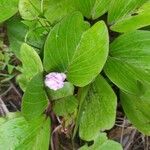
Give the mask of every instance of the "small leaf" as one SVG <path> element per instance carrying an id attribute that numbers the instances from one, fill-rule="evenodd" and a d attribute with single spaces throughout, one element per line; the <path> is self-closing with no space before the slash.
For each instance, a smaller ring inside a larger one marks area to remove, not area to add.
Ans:
<path id="1" fill-rule="evenodd" d="M 25 88 L 28 83 L 37 73 L 42 72 L 43 72 L 43 68 L 42 63 L 40 58 L 34 49 L 28 45 L 24 43 L 23 45 L 22 43 L 21 49 L 20 56 L 21 54 L 20 58 L 22 62 L 23 66 L 22 69 L 22 73 L 23 74 L 19 75 L 18 80 L 20 85 L 23 90 L 25 90 Z M 25 84 L 22 83 L 26 82 L 25 83 Z"/>
<path id="2" fill-rule="evenodd" d="M 56 91 L 52 90 L 48 88 L 47 87 L 47 92 L 49 96 L 51 99 L 51 100 L 55 100 L 67 97 L 68 96 L 70 96 L 74 94 L 74 88 L 73 84 L 69 83 L 70 82 L 65 82 L 64 85 L 64 87 Z"/>
<path id="3" fill-rule="evenodd" d="M 7 65 L 8 73 L 11 74 L 12 74 L 13 70 L 15 67 L 15 66 L 8 64 Z"/>
<path id="4" fill-rule="evenodd" d="M 105 13 L 108 9 L 110 1 L 111 0 L 86 0 L 86 2 L 85 4 L 85 0 L 73 0 L 74 4 L 74 6 L 76 9 L 77 10 L 82 12 L 82 13 L 85 17 L 95 19 L 99 17 Z"/>
<path id="5" fill-rule="evenodd" d="M 125 91 L 131 93 L 135 93 L 137 90 L 137 81 L 139 81 L 144 82 L 142 81 L 150 82 L 150 75 L 149 77 L 150 71 L 150 53 L 149 49 L 150 45 L 150 32 L 148 31 L 136 31 L 122 35 L 116 39 L 114 41 L 110 46 L 110 56 L 104 68 L 104 70 L 107 75 L 111 80 L 114 83 L 120 88 Z"/>
<path id="6" fill-rule="evenodd" d="M 69 96 L 64 98 L 63 98 L 59 100 L 55 101 L 54 105 L 53 110 L 56 114 L 56 115 L 61 116 L 65 116 L 72 113 L 76 111 L 78 104 L 77 99 L 73 96 Z"/>
<path id="7" fill-rule="evenodd" d="M 8 150 L 13 149 L 20 150 L 33 149 L 40 150 L 42 149 L 47 150 L 49 146 L 49 141 L 50 125 L 50 121 L 49 119 L 45 119 L 45 117 L 38 118 L 37 120 L 34 120 L 30 123 L 27 122 L 24 118 L 20 116 L 20 117 L 13 118 L 6 121 L 2 124 L 0 124 L 0 149 Z"/>
<path id="8" fill-rule="evenodd" d="M 71 0 L 51 0 L 48 8 L 45 12 L 44 15 L 47 20 L 52 24 L 56 24 L 58 22 L 67 15 L 75 10 L 76 9 L 72 6 L 72 2 L 69 1 Z"/>
<path id="9" fill-rule="evenodd" d="M 46 38 L 47 31 L 46 31 L 44 27 L 37 27 L 33 29 L 28 31 L 26 37 L 26 43 L 36 48 L 41 49 L 43 48 Z"/>
<path id="10" fill-rule="evenodd" d="M 95 81 L 91 84 L 88 92 L 85 98 L 84 106 L 82 109 L 82 113 L 80 121 L 79 132 L 81 138 L 88 141 L 94 139 L 97 134 L 100 130 L 104 130 L 112 128 L 115 122 L 116 110 L 117 101 L 115 93 L 113 91 L 109 85 L 102 76 L 98 76 Z"/>
<path id="11" fill-rule="evenodd" d="M 107 139 L 106 134 L 104 133 L 100 133 L 94 140 L 94 144 L 90 146 L 85 145 L 85 146 L 82 147 L 78 150 L 123 150 L 122 146 L 120 146 L 122 145 L 112 140 Z"/>
<path id="12" fill-rule="evenodd" d="M 23 96 L 22 109 L 23 116 L 28 120 L 31 120 L 38 117 L 42 115 L 42 114 L 46 108 L 48 104 L 48 99 L 46 93 L 44 89 L 43 77 L 42 73 L 40 73 L 38 74 L 32 78 L 28 85 L 26 90 Z"/>
<path id="13" fill-rule="evenodd" d="M 40 6 L 40 1 L 36 0 L 19 0 L 19 11 L 22 18 L 26 20 L 32 20 L 37 19 L 40 13 L 41 13 Z"/>
<path id="14" fill-rule="evenodd" d="M 145 97 L 145 98 L 134 95 L 128 94 L 125 92 L 121 92 L 121 103 L 125 112 L 125 113 L 130 121 L 131 121 L 136 128 L 144 134 L 150 136 L 150 112 L 149 114 L 150 110 L 150 94 L 149 97 Z M 149 87 L 150 89 L 150 86 Z"/>
<path id="15" fill-rule="evenodd" d="M 111 1 L 112 0 L 96 0 L 93 8 L 91 12 L 92 16 L 92 19 L 97 19 L 98 18 L 108 11 L 109 5 Z"/>
<path id="16" fill-rule="evenodd" d="M 128 32 L 134 30 L 150 25 L 150 3 L 149 1 L 146 3 L 135 12 L 135 16 L 133 12 L 132 14 L 134 15 L 128 16 L 122 20 L 120 20 L 117 22 L 112 26 L 111 25 L 111 30 L 119 32 Z"/>
<path id="17" fill-rule="evenodd" d="M 17 13 L 18 9 L 18 1 L 20 0 L 0 0 L 0 23 L 3 22 L 11 17 L 15 14 Z"/>
<path id="18" fill-rule="evenodd" d="M 132 12 L 143 4 L 147 1 L 149 0 L 112 0 L 110 4 L 109 10 L 108 13 L 108 21 L 111 25 L 112 24 L 119 20 L 119 19 L 123 19 Z"/>

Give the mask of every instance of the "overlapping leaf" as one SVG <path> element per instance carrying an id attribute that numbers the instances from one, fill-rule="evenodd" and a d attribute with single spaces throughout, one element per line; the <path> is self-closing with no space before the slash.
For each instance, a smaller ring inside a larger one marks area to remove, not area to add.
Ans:
<path id="1" fill-rule="evenodd" d="M 108 21 L 111 25 L 112 24 L 119 20 L 119 19 L 123 19 L 124 17 L 128 15 L 143 4 L 149 0 L 112 0 L 109 8 L 108 15 Z"/>
<path id="2" fill-rule="evenodd" d="M 72 57 L 76 48 L 76 47 L 80 40 L 82 34 L 88 27 L 88 26 L 83 20 L 83 18 L 81 14 L 79 13 L 75 13 L 68 17 L 63 20 L 59 23 L 53 28 L 48 36 L 47 40 L 45 44 L 44 53 L 44 66 L 46 71 L 66 71 Z"/>
<path id="3" fill-rule="evenodd" d="M 63 98 L 56 101 L 55 101 L 54 105 L 53 110 L 58 116 L 66 116 L 76 111 L 78 104 L 78 103 L 77 99 L 73 96 L 69 96 L 64 98 Z"/>
<path id="4" fill-rule="evenodd" d="M 131 93 L 135 93 L 137 90 L 137 82 L 139 81 L 143 81 L 150 82 L 150 53 L 149 49 L 150 45 L 150 32 L 148 31 L 133 31 L 135 32 L 128 33 L 123 35 L 118 38 L 111 44 L 110 49 L 110 56 L 108 60 L 104 69 L 108 77 L 120 88 L 127 92 Z"/>
<path id="5" fill-rule="evenodd" d="M 91 82 L 99 73 L 102 69 L 107 59 L 108 53 L 108 48 L 109 46 L 108 41 L 109 43 L 108 36 L 108 32 L 104 22 L 100 21 L 102 22 L 98 22 L 92 27 L 83 34 L 79 43 L 75 51 L 69 66 L 68 67 L 68 80 L 78 86 L 84 86 Z"/>
<path id="6" fill-rule="evenodd" d="M 74 88 L 73 84 L 69 83 L 70 82 L 65 82 L 63 88 L 60 89 L 56 91 L 52 90 L 48 88 L 45 90 L 47 90 L 47 94 L 49 95 L 50 100 L 56 100 L 70 96 L 74 94 Z"/>
<path id="7" fill-rule="evenodd" d="M 111 0 L 85 0 L 87 1 L 83 0 L 73 0 L 75 8 L 80 11 L 82 12 L 82 14 L 88 18 L 96 19 L 97 18 L 104 14 L 108 9 L 110 1 Z"/>
<path id="8" fill-rule="evenodd" d="M 55 71 L 66 72 L 67 74 L 68 80 L 78 86 L 84 86 L 86 85 L 94 79 L 102 69 L 105 62 L 107 58 L 108 52 L 108 32 L 106 27 L 104 23 L 100 22 L 96 23 L 93 27 L 88 30 L 88 26 L 86 22 L 83 21 L 83 18 L 81 14 L 76 12 L 65 18 L 63 21 L 56 25 L 50 33 L 47 40 L 45 45 L 44 56 L 44 66 L 47 72 L 48 71 Z"/>
<path id="9" fill-rule="evenodd" d="M 24 43 L 26 34 L 28 29 L 26 25 L 25 25 L 20 21 L 23 21 L 19 18 L 15 17 L 16 18 L 13 18 L 8 21 L 7 22 L 7 28 L 9 43 L 10 44 L 9 47 L 11 51 L 13 51 L 16 56 L 20 59 L 20 49 L 22 44 Z"/>
<path id="10" fill-rule="evenodd" d="M 121 103 L 126 114 L 128 118 L 135 127 L 144 134 L 149 136 L 150 134 L 150 103 L 150 95 L 145 95 L 148 94 L 150 92 L 146 93 L 148 91 L 145 91 L 143 92 L 147 94 L 138 95 L 132 95 L 125 92 L 121 92 Z"/>
<path id="11" fill-rule="evenodd" d="M 23 19 L 31 20 L 38 19 L 38 16 L 42 13 L 41 11 L 42 3 L 41 5 L 40 1 L 36 0 L 19 0 L 19 9 L 20 15 L 21 15 Z"/>
<path id="12" fill-rule="evenodd" d="M 23 66 L 22 67 L 22 74 L 18 76 L 17 80 L 19 81 L 20 87 L 23 89 L 21 90 L 25 90 L 28 83 L 36 74 L 43 71 L 43 68 L 42 63 L 40 58 L 34 49 L 30 46 L 24 43 L 23 45 L 22 43 L 20 54 L 20 58 Z"/>
<path id="13" fill-rule="evenodd" d="M 98 76 L 95 81 L 91 84 L 88 92 L 85 98 L 85 102 L 83 104 L 81 117 L 80 121 L 79 132 L 81 138 L 85 140 L 91 140 L 97 136 L 97 134 L 100 130 L 104 130 L 109 129 L 113 126 L 115 122 L 116 108 L 117 101 L 116 100 L 116 96 L 111 88 L 104 78 L 100 76 Z"/>
<path id="14" fill-rule="evenodd" d="M 73 7 L 72 3 L 73 5 L 72 0 L 50 0 L 50 3 L 48 8 L 44 15 L 51 24 L 55 24 L 56 23 L 66 16 L 67 15 L 75 10 L 74 5 Z"/>
<path id="15" fill-rule="evenodd" d="M 48 105 L 48 99 L 44 88 L 43 77 L 42 73 L 38 73 L 40 74 L 35 75 L 28 84 L 27 88 L 23 96 L 22 109 L 23 116 L 28 120 L 33 120 L 31 119 L 37 118 L 43 114 L 46 109 L 46 108 Z"/>
<path id="16" fill-rule="evenodd" d="M 24 118 L 20 116 L 21 117 L 17 117 L 7 120 L 1 124 L 0 125 L 0 149 L 10 150 L 11 149 L 22 150 L 33 149 L 40 150 L 45 149 L 43 150 L 48 150 L 49 145 L 50 121 L 49 119 L 45 119 L 45 116 L 42 117 L 32 121 L 31 123 L 28 123 Z"/>
<path id="17" fill-rule="evenodd" d="M 39 27 L 29 30 L 26 36 L 26 40 L 27 44 L 28 44 L 36 48 L 41 49 L 43 48 L 47 33 L 47 32 L 44 27 Z"/>
<path id="18" fill-rule="evenodd" d="M 121 144 L 118 143 L 112 140 L 110 140 L 107 138 L 105 133 L 99 133 L 99 135 L 97 135 L 97 136 L 94 140 L 94 144 L 90 146 L 85 145 L 85 146 L 82 147 L 78 150 L 111 150 L 109 149 L 114 150 L 122 150 L 122 148 Z"/>
<path id="19" fill-rule="evenodd" d="M 139 8 L 140 9 L 136 11 L 132 14 L 134 15 L 130 15 L 125 18 L 121 20 L 120 20 L 117 22 L 112 26 L 111 25 L 111 30 L 119 32 L 128 32 L 134 30 L 150 25 L 150 1 L 148 1 L 148 2 L 143 5 L 143 6 Z"/>

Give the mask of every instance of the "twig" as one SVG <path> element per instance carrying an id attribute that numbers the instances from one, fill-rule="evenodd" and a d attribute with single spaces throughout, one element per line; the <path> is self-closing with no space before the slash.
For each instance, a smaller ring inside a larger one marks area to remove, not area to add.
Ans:
<path id="1" fill-rule="evenodd" d="M 121 134 L 120 143 L 123 144 L 123 136 L 125 125 L 126 121 L 125 123 L 126 119 L 125 117 L 124 117 L 122 125 Z"/>
<path id="2" fill-rule="evenodd" d="M 55 150 L 54 140 L 53 137 L 56 131 L 58 131 L 61 127 L 62 129 L 62 125 L 58 125 L 53 131 L 51 137 L 51 150 Z"/>
<path id="3" fill-rule="evenodd" d="M 149 140 L 148 136 L 145 137 L 144 150 L 149 150 Z"/>
<path id="4" fill-rule="evenodd" d="M 2 97 L 6 95 L 12 88 L 11 84 L 10 87 L 0 95 L 0 97 Z"/>
<path id="5" fill-rule="evenodd" d="M 128 150 L 133 141 L 133 139 L 137 131 L 135 130 L 137 129 L 133 130 L 133 132 L 132 132 L 130 137 L 129 138 L 129 139 L 124 148 L 124 150 Z"/>
<path id="6" fill-rule="evenodd" d="M 6 116 L 9 112 L 6 106 L 0 96 L 0 116 Z"/>
<path id="7" fill-rule="evenodd" d="M 15 91 L 21 100 L 22 96 L 13 83 L 11 81 L 11 85 L 14 91 Z"/>
<path id="8" fill-rule="evenodd" d="M 14 102 L 9 101 L 9 102 L 13 108 L 17 111 L 19 111 L 17 107 L 15 107 L 17 106 L 12 103 Z"/>

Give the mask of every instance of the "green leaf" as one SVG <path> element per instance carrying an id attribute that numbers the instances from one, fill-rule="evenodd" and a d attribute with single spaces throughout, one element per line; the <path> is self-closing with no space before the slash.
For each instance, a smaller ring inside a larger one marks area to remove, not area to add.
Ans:
<path id="1" fill-rule="evenodd" d="M 68 72 L 67 76 L 69 81 L 78 86 L 82 87 L 90 83 L 100 72 L 102 70 L 105 63 L 107 59 L 108 54 L 109 44 L 108 33 L 107 28 L 104 22 L 100 21 L 101 22 L 97 22 L 95 25 L 85 32 L 84 32 L 78 45 L 77 46 L 69 66 L 68 67 Z"/>
<path id="2" fill-rule="evenodd" d="M 92 16 L 92 19 L 97 19 L 98 18 L 108 11 L 109 5 L 111 1 L 112 0 L 96 0 L 93 8 L 91 12 Z"/>
<path id="3" fill-rule="evenodd" d="M 44 56 L 44 66 L 47 72 L 51 71 L 55 71 L 66 72 L 69 81 L 78 86 L 84 86 L 91 82 L 98 74 L 102 69 L 105 62 L 107 58 L 108 52 L 108 32 L 106 27 L 104 23 L 103 22 L 99 22 L 96 24 L 91 28 L 85 32 L 84 31 L 88 28 L 87 23 L 84 22 L 81 14 L 76 12 L 69 16 L 63 20 L 53 28 L 48 37 L 45 45 Z"/>
<path id="4" fill-rule="evenodd" d="M 91 84 L 88 92 L 85 98 L 84 107 L 82 111 L 81 120 L 80 119 L 79 133 L 81 138 L 88 141 L 93 139 L 101 129 L 103 131 L 112 128 L 115 122 L 116 110 L 117 103 L 117 99 L 115 94 L 109 85 L 102 76 L 98 76 L 95 81 Z"/>
<path id="5" fill-rule="evenodd" d="M 56 115 L 61 116 L 65 116 L 72 113 L 76 111 L 78 104 L 77 99 L 73 96 L 69 96 L 64 98 L 63 98 L 56 101 L 55 101 L 54 105 L 53 110 L 56 114 Z"/>
<path id="6" fill-rule="evenodd" d="M 74 88 L 73 84 L 69 83 L 70 82 L 65 82 L 63 88 L 60 89 L 56 91 L 52 90 L 48 88 L 47 89 L 47 93 L 49 96 L 50 100 L 55 100 L 63 98 L 70 96 L 74 94 Z"/>
<path id="7" fill-rule="evenodd" d="M 32 78 L 28 85 L 26 90 L 23 96 L 22 109 L 23 116 L 28 120 L 31 120 L 38 117 L 42 115 L 42 114 L 46 108 L 48 104 L 48 99 L 46 93 L 44 89 L 43 77 L 42 73 L 40 73 L 38 74 Z"/>
<path id="8" fill-rule="evenodd" d="M 75 10 L 75 9 L 72 4 L 73 3 L 69 1 L 71 0 L 50 0 L 50 3 L 48 9 L 46 10 L 44 15 L 48 21 L 52 24 L 54 24 L 58 22 L 67 15 Z"/>
<path id="9" fill-rule="evenodd" d="M 8 73 L 11 74 L 12 74 L 13 70 L 15 67 L 14 65 L 7 64 Z"/>
<path id="10" fill-rule="evenodd" d="M 126 92 L 121 92 L 121 103 L 125 112 L 125 114 L 126 114 L 128 118 L 138 130 L 144 134 L 149 136 L 150 134 L 150 112 L 149 114 L 150 110 L 150 94 L 149 97 L 140 96 L 140 97 L 136 95 L 127 94 Z M 150 85 L 149 88 L 150 90 Z"/>
<path id="11" fill-rule="evenodd" d="M 145 82 L 141 83 L 140 80 L 137 85 L 137 92 L 133 95 L 135 95 L 141 99 L 141 100 L 146 102 L 149 101 L 150 97 L 150 84 Z"/>
<path id="12" fill-rule="evenodd" d="M 40 58 L 34 49 L 28 45 L 24 43 L 23 45 L 22 43 L 21 49 L 20 56 L 21 54 L 20 58 L 23 66 L 22 67 L 22 73 L 23 74 L 19 75 L 18 80 L 20 85 L 23 90 L 25 90 L 28 83 L 37 73 L 42 72 L 43 72 L 43 68 L 42 63 Z"/>
<path id="13" fill-rule="evenodd" d="M 85 146 L 82 147 L 78 150 L 123 150 L 122 146 L 120 146 L 122 145 L 112 140 L 107 139 L 106 134 L 104 133 L 100 133 L 94 140 L 94 144 L 90 146 L 85 145 Z"/>
<path id="14" fill-rule="evenodd" d="M 70 62 L 71 58 L 72 58 L 77 45 L 79 42 L 82 34 L 88 27 L 83 20 L 83 18 L 81 14 L 79 13 L 74 13 L 64 19 L 53 28 L 47 38 L 44 49 L 44 67 L 47 72 L 54 71 L 59 71 L 63 72 L 63 71 L 67 70 L 69 62 Z"/>
<path id="15" fill-rule="evenodd" d="M 22 117 L 15 117 L 17 118 L 10 119 L 6 121 L 2 124 L 0 126 L 0 149 L 8 150 L 13 149 L 18 150 L 22 149 L 21 150 L 33 149 L 40 150 L 45 149 L 43 150 L 48 150 L 49 144 L 50 125 L 50 121 L 49 119 L 45 119 L 45 117 L 38 118 L 38 119 L 33 121 L 30 123 L 29 123 Z"/>
<path id="16" fill-rule="evenodd" d="M 28 31 L 26 37 L 26 43 L 36 48 L 41 49 L 43 48 L 46 38 L 47 34 L 47 32 L 44 27 L 38 27 L 36 28 L 35 28 L 31 30 Z"/>
<path id="17" fill-rule="evenodd" d="M 3 22 L 11 17 L 15 14 L 17 13 L 18 9 L 18 0 L 0 0 L 0 12 L 1 10 L 0 15 L 0 23 Z"/>
<path id="18" fill-rule="evenodd" d="M 27 80 L 29 79 L 25 78 L 27 77 L 22 74 L 21 74 L 17 76 L 16 80 L 23 92 L 24 91 L 25 91 L 29 81 Z"/>
<path id="19" fill-rule="evenodd" d="M 105 13 L 108 9 L 110 1 L 111 0 L 86 0 L 86 3 L 85 0 L 73 0 L 74 4 L 74 7 L 78 10 L 82 12 L 82 13 L 85 17 L 95 19 L 99 17 Z"/>
<path id="20" fill-rule="evenodd" d="M 119 32 L 128 32 L 134 30 L 150 25 L 150 1 L 148 1 L 148 2 L 144 4 L 140 9 L 133 13 L 133 15 L 127 17 L 122 20 L 120 20 L 117 22 L 112 26 L 111 25 L 111 30 Z"/>
<path id="21" fill-rule="evenodd" d="M 20 57 L 20 50 L 21 46 L 23 43 L 28 29 L 26 25 L 25 25 L 20 21 L 23 21 L 19 18 L 15 18 L 17 17 L 13 18 L 7 21 L 7 23 L 8 37 L 10 45 L 9 46 L 10 50 L 12 50 L 19 59 Z"/>
<path id="22" fill-rule="evenodd" d="M 149 0 L 112 0 L 110 4 L 110 5 L 108 13 L 108 21 L 111 25 L 112 24 L 114 23 L 120 19 L 124 19 L 124 17 L 125 17 L 141 6 L 143 4 Z"/>
<path id="23" fill-rule="evenodd" d="M 116 85 L 123 90 L 130 93 L 135 93 L 137 89 L 137 81 L 139 81 L 144 82 L 142 81 L 150 82 L 150 75 L 149 77 L 150 71 L 150 53 L 149 49 L 150 45 L 150 32 L 148 31 L 133 31 L 135 32 L 128 33 L 123 35 L 116 39 L 115 40 L 110 46 L 110 56 L 104 68 L 104 70 L 107 75 L 111 80 Z"/>
<path id="24" fill-rule="evenodd" d="M 19 11 L 22 18 L 26 20 L 32 20 L 37 19 L 40 13 L 41 13 L 40 6 L 40 1 L 36 0 L 19 0 Z"/>

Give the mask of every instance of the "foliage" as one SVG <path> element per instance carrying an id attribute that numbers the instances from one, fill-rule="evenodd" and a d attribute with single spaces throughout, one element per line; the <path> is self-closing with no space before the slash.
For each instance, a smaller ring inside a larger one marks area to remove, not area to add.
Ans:
<path id="1" fill-rule="evenodd" d="M 21 63 L 19 67 L 15 67 L 21 72 L 17 77 L 17 81 L 24 94 L 22 100 L 22 106 L 20 115 L 13 114 L 13 117 L 0 118 L 0 149 L 10 149 L 14 150 L 19 149 L 26 149 L 47 150 L 49 147 L 51 135 L 50 129 L 53 124 L 53 120 L 52 113 L 57 117 L 61 116 L 68 124 L 65 127 L 75 126 L 71 131 L 72 139 L 79 136 L 86 143 L 79 150 L 109 150 L 107 149 L 121 150 L 122 148 L 120 144 L 107 138 L 105 131 L 111 129 L 115 123 L 117 104 L 117 99 L 121 104 L 127 117 L 136 128 L 145 135 L 150 135 L 150 78 L 150 33 L 149 29 L 150 21 L 149 0 L 85 0 L 56 0 L 14 0 L 8 1 L 0 0 L 0 23 L 6 24 L 9 44 L 9 49 L 10 53 L 14 53 Z M 46 74 L 51 72 L 65 73 L 67 78 L 62 89 L 55 91 L 45 86 L 44 82 Z M 2 68 L 7 66 L 10 73 L 15 68 L 9 64 L 9 55 L 3 51 L 0 55 L 0 59 L 4 62 Z M 94 141 L 94 145 L 88 146 L 89 141 Z M 118 32 L 117 36 L 112 36 L 113 31 Z M 118 88 L 119 93 L 113 90 L 113 87 Z"/>

